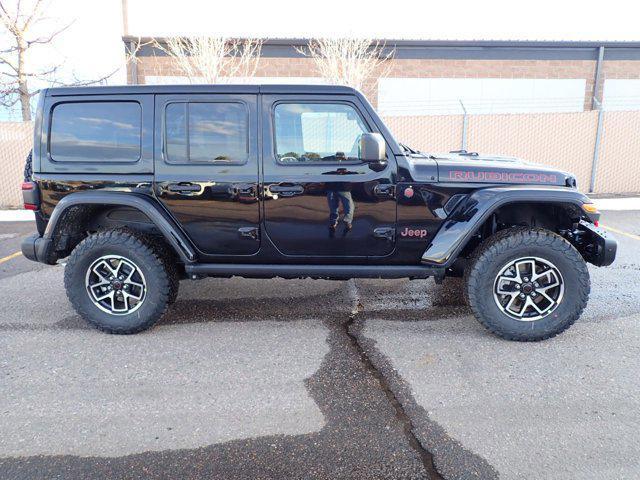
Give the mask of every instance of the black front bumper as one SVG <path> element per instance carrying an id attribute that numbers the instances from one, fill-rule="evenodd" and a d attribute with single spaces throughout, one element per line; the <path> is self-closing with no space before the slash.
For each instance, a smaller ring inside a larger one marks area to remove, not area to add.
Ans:
<path id="1" fill-rule="evenodd" d="M 580 220 L 579 227 L 588 237 L 587 243 L 592 246 L 585 259 L 596 266 L 607 266 L 612 264 L 615 259 L 617 251 L 617 242 L 613 235 L 604 229 L 596 226 L 592 223 Z"/>
<path id="2" fill-rule="evenodd" d="M 23 256 L 30 260 L 48 264 L 52 264 L 56 262 L 50 259 L 48 254 L 49 250 L 50 239 L 42 237 L 39 234 L 35 233 L 23 239 L 21 245 L 21 249 Z"/>

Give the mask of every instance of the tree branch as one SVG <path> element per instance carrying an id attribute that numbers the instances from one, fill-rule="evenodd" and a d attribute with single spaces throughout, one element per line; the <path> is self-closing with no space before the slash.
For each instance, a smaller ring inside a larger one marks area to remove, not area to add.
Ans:
<path id="1" fill-rule="evenodd" d="M 28 48 L 35 44 L 47 44 L 51 42 L 54 38 L 65 31 L 75 23 L 75 20 L 65 26 L 46 37 L 38 38 L 31 40 L 27 40 L 26 43 L 27 48 Z"/>

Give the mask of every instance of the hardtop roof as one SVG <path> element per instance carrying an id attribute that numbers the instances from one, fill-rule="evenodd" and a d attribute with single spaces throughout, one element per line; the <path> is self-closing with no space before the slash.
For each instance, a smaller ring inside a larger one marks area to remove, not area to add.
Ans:
<path id="1" fill-rule="evenodd" d="M 55 87 L 46 90 L 46 96 L 111 95 L 144 94 L 182 94 L 199 93 L 203 94 L 210 93 L 256 94 L 260 93 L 267 94 L 360 94 L 357 90 L 350 87 L 335 85 L 319 85 L 263 84 L 259 85 L 241 84 L 219 84 L 197 85 L 186 84 L 188 85 L 133 85 L 111 86 Z"/>

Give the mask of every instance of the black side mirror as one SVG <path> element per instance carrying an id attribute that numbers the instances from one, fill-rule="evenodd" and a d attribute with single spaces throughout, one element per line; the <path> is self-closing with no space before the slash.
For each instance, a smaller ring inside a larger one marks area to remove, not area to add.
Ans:
<path id="1" fill-rule="evenodd" d="M 381 134 L 377 133 L 363 133 L 360 138 L 359 153 L 359 157 L 362 162 L 368 163 L 370 168 L 375 171 L 380 171 L 384 169 L 387 163 L 386 158 L 386 144 Z"/>

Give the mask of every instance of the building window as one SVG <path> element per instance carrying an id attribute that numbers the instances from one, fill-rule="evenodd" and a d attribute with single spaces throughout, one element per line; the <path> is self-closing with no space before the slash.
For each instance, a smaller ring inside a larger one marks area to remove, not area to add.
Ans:
<path id="1" fill-rule="evenodd" d="M 141 106 L 136 102 L 74 102 L 55 105 L 52 115 L 50 134 L 50 154 L 53 161 L 60 162 L 135 162 L 140 158 L 141 148 Z"/>
<path id="2" fill-rule="evenodd" d="M 170 163 L 244 163 L 248 157 L 248 112 L 246 106 L 241 103 L 203 102 L 179 102 L 167 104 L 165 112 L 165 132 L 166 160 Z"/>
<path id="3" fill-rule="evenodd" d="M 378 89 L 378 110 L 381 115 L 394 116 L 462 114 L 465 108 L 468 113 L 523 113 L 546 112 L 578 112 L 584 110 L 586 79 L 512 79 L 490 78 L 384 78 L 379 80 Z"/>
<path id="4" fill-rule="evenodd" d="M 603 101 L 603 108 L 606 110 L 640 110 L 640 79 L 606 79 L 604 84 Z"/>
<path id="5" fill-rule="evenodd" d="M 275 109 L 275 129 L 276 155 L 279 162 L 286 163 L 311 162 L 328 162 L 359 161 L 358 151 L 360 135 L 368 130 L 360 116 L 352 106 L 345 104 L 311 103 L 283 103 L 277 105 Z"/>

